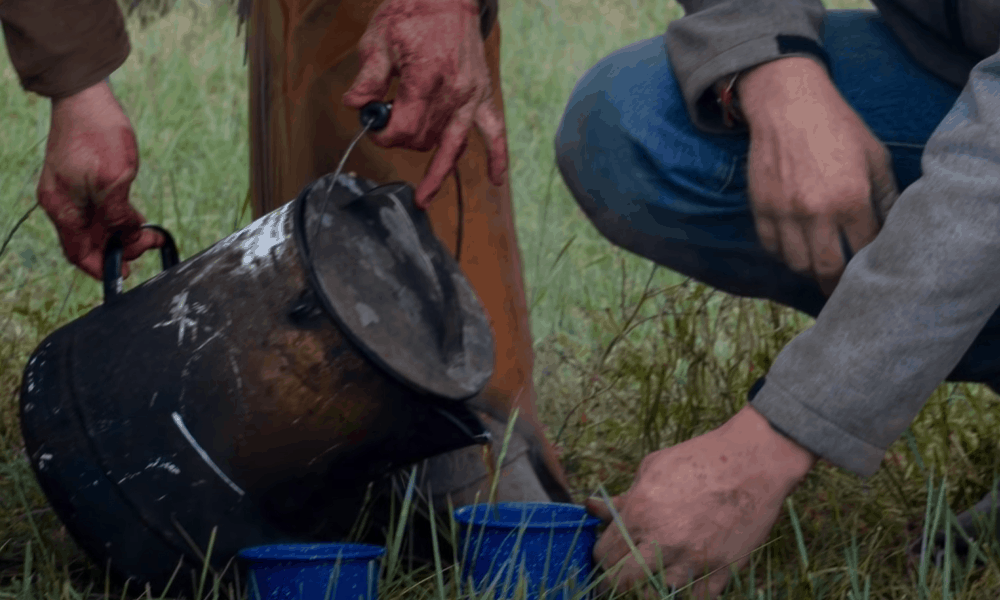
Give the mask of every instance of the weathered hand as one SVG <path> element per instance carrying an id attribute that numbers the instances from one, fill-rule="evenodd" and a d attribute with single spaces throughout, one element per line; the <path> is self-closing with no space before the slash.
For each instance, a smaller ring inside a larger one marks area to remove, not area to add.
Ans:
<path id="1" fill-rule="evenodd" d="M 44 163 L 37 190 L 38 200 L 56 227 L 67 260 L 97 280 L 102 277 L 104 249 L 111 236 L 120 230 L 124 247 L 122 271 L 126 278 L 129 272 L 128 261 L 136 259 L 146 250 L 164 245 L 163 237 L 152 231 L 139 229 L 145 219 L 129 202 L 129 189 L 138 169 L 138 149 L 132 126 L 106 83 L 102 82 L 72 96 L 53 101 L 50 128 Z"/>
<path id="2" fill-rule="evenodd" d="M 841 246 L 841 232 L 854 254 L 873 240 L 881 226 L 881 220 L 899 195 L 888 152 L 841 96 L 821 66 L 809 58 L 792 57 L 767 63 L 746 73 L 737 86 L 749 126 L 748 189 L 759 237 L 765 249 L 779 256 L 793 271 L 813 275 L 828 296 L 833 291 L 846 265 Z"/>
<path id="3" fill-rule="evenodd" d="M 678 589 L 693 581 L 696 598 L 720 595 L 730 577 L 729 564 L 741 569 L 749 560 L 749 553 L 765 542 L 785 500 L 816 461 L 812 454 L 774 431 L 760 414 L 748 405 L 721 428 L 645 457 L 630 490 L 612 499 L 625 527 L 647 567 L 667 585 Z M 594 561 L 610 571 L 611 580 L 604 581 L 603 588 L 632 589 L 647 579 L 644 570 L 632 554 L 616 523 L 610 524 L 594 549 Z M 588 511 L 609 522 L 613 514 L 603 502 L 591 498 L 587 503 Z"/>
<path id="4" fill-rule="evenodd" d="M 507 168 L 504 115 L 491 100 L 493 92 L 480 29 L 479 9 L 476 0 L 386 0 L 375 13 L 359 43 L 360 71 L 351 88 L 343 97 L 344 105 L 359 109 L 369 102 L 383 100 L 393 76 L 401 77 L 397 94 L 393 101 L 393 114 L 386 129 L 372 136 L 373 142 L 384 147 L 399 147 L 420 151 L 438 148 L 425 176 L 417 188 L 415 202 L 422 208 L 426 208 L 465 149 L 470 129 L 474 123 L 484 137 L 489 157 L 489 178 L 496 185 L 501 185 Z"/>

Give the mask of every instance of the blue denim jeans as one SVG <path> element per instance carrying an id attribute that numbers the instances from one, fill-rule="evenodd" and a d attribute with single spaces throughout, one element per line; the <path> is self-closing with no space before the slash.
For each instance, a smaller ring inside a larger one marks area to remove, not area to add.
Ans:
<path id="1" fill-rule="evenodd" d="M 758 240 L 748 202 L 746 168 L 749 138 L 745 135 L 714 135 L 694 128 L 667 56 L 662 35 L 615 51 L 588 71 L 573 90 L 556 137 L 556 158 L 565 182 L 588 218 L 611 242 L 678 272 L 734 295 L 771 299 L 816 317 L 826 301 L 814 279 L 796 273 L 764 250 Z M 843 10 L 827 12 L 821 40 L 831 59 L 832 78 L 843 96 L 890 152 L 900 191 L 921 177 L 920 159 L 926 141 L 957 99 L 961 90 L 937 78 L 915 63 L 875 11 Z M 1000 315 L 996 313 L 948 379 L 1000 384 Z"/>

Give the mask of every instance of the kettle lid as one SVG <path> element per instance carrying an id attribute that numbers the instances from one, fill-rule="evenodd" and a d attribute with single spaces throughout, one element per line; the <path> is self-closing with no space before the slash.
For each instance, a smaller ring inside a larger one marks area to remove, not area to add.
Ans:
<path id="1" fill-rule="evenodd" d="M 349 339 L 374 363 L 414 390 L 449 400 L 465 400 L 481 392 L 494 372 L 494 342 L 487 316 L 477 295 L 456 262 L 432 230 L 425 212 L 414 207 L 412 187 L 405 183 L 381 185 L 344 173 L 335 179 L 330 174 L 311 183 L 296 199 L 294 226 L 296 240 L 306 270 L 320 302 Z"/>

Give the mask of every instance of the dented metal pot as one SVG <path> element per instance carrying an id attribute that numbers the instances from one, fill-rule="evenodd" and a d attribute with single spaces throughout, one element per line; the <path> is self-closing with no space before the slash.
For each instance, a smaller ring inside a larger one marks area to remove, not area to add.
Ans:
<path id="1" fill-rule="evenodd" d="M 493 346 L 488 321 L 475 293 L 412 202 L 412 190 L 406 184 L 381 185 L 348 176 L 325 177 L 308 186 L 298 198 L 179 265 L 171 242 L 163 251 L 165 271 L 124 294 L 116 277 L 121 247 L 108 252 L 105 303 L 49 336 L 28 360 L 21 393 L 21 426 L 32 466 L 53 507 L 76 540 L 102 568 L 109 559 L 116 575 L 162 586 L 181 557 L 197 567 L 214 527 L 218 527 L 211 564 L 220 569 L 243 547 L 277 542 L 341 539 L 351 527 L 367 483 L 392 470 L 424 458 L 488 440 L 486 429 L 462 402 L 482 390 L 493 372 Z"/>

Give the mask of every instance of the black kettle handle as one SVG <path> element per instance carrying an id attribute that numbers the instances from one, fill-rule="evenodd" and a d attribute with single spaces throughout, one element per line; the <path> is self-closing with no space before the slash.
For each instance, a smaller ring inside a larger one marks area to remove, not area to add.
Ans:
<path id="1" fill-rule="evenodd" d="M 109 240 L 105 249 L 103 278 L 104 296 L 104 303 L 115 300 L 121 293 L 123 281 L 122 275 L 123 245 L 120 232 L 116 232 Z M 158 225 L 144 224 L 140 229 L 149 229 L 159 232 L 164 238 L 166 243 L 160 248 L 162 269 L 166 270 L 179 263 L 179 257 L 176 245 L 172 235 L 164 228 Z"/>

